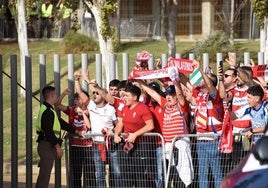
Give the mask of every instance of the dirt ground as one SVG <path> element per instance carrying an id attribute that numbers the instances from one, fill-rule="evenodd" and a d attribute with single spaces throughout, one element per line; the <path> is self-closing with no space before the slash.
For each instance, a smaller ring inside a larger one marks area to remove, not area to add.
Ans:
<path id="1" fill-rule="evenodd" d="M 4 164 L 4 170 L 3 183 L 3 187 L 6 188 L 12 188 L 11 177 L 11 168 L 9 164 Z M 15 187 L 20 188 L 26 188 L 26 167 L 22 165 L 20 165 L 18 169 L 18 185 Z M 62 188 L 66 188 L 66 167 L 64 166 L 62 166 L 62 176 L 61 180 Z M 35 187 L 35 183 L 38 175 L 38 168 L 35 164 L 35 166 L 33 166 L 33 181 L 32 187 Z M 55 174 L 53 168 L 51 175 L 49 188 L 53 188 L 55 187 L 54 180 Z"/>

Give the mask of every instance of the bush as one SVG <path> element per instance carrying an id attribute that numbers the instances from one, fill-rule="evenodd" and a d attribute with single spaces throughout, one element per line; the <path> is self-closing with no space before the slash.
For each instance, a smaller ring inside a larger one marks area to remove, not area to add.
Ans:
<path id="1" fill-rule="evenodd" d="M 206 38 L 200 41 L 197 41 L 192 51 L 194 54 L 196 59 L 202 62 L 202 57 L 203 53 L 207 53 L 209 54 L 210 64 L 215 63 L 216 63 L 216 54 L 218 53 L 222 53 L 223 55 L 223 59 L 225 59 L 227 57 L 228 53 L 229 52 L 234 50 L 233 46 L 232 46 L 224 32 L 220 31 L 215 31 Z"/>
<path id="2" fill-rule="evenodd" d="M 97 51 L 98 49 L 98 44 L 96 41 L 89 37 L 81 34 L 79 34 L 72 30 L 71 30 L 64 36 L 62 44 L 63 45 L 64 53 L 69 54 L 77 54 L 86 53 L 90 51 Z"/>

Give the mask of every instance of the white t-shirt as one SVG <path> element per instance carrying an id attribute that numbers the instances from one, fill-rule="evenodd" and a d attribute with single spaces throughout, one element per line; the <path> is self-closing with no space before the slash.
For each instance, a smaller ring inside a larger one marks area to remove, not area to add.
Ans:
<path id="1" fill-rule="evenodd" d="M 102 107 L 101 108 L 97 107 L 94 101 L 90 100 L 87 107 L 89 112 L 90 119 L 91 125 L 91 133 L 94 134 L 102 134 L 102 130 L 105 129 L 113 129 L 114 127 L 114 122 L 118 121 L 117 120 L 115 109 L 114 107 L 108 104 L 104 104 L 106 105 Z M 92 139 L 94 139 L 94 141 L 102 142 L 104 141 L 104 137 L 100 136 L 96 136 Z"/>

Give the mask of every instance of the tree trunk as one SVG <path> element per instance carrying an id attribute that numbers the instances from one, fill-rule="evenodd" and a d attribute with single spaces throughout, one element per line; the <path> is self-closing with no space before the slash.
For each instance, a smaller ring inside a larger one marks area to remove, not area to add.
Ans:
<path id="1" fill-rule="evenodd" d="M 175 38 L 176 26 L 178 10 L 179 6 L 177 2 L 171 1 L 169 1 L 169 5 L 167 7 L 166 11 L 168 18 L 168 29 L 166 39 L 167 37 L 168 47 L 168 52 L 169 56 L 174 57 L 175 57 L 176 51 L 176 43 Z"/>
<path id="2" fill-rule="evenodd" d="M 25 4 L 24 0 L 18 0 L 18 29 L 17 27 L 18 35 L 18 41 L 20 52 L 21 73 L 21 84 L 24 88 L 25 86 L 25 57 L 28 56 L 29 56 L 28 46 L 27 35 L 27 28 L 25 14 Z M 20 91 L 20 92 L 23 97 L 25 97 L 25 91 L 22 87 Z"/>
<path id="3" fill-rule="evenodd" d="M 231 25 L 229 25 L 230 29 L 230 33 L 229 40 L 232 45 L 234 45 L 234 8 L 235 10 L 234 5 L 234 0 L 231 0 L 231 5 L 230 20 L 229 24 Z"/>
<path id="4" fill-rule="evenodd" d="M 103 85 L 104 89 L 107 85 L 108 86 L 110 74 L 109 76 L 109 57 L 112 52 L 113 54 L 113 45 L 112 41 L 110 37 L 105 41 L 102 36 L 101 33 L 101 28 L 102 22 L 100 14 L 101 13 L 99 8 L 95 5 L 94 5 L 90 7 L 95 19 L 98 36 L 99 42 L 100 51 L 102 55 L 102 60 L 103 78 L 104 78 Z"/>
<path id="5" fill-rule="evenodd" d="M 117 47 L 119 47 L 121 43 L 121 31 L 120 27 L 121 23 L 121 16 L 120 12 L 121 8 L 121 0 L 117 0 L 118 7 L 116 12 L 117 16 L 116 15 L 117 21 L 116 20 L 117 34 Z"/>

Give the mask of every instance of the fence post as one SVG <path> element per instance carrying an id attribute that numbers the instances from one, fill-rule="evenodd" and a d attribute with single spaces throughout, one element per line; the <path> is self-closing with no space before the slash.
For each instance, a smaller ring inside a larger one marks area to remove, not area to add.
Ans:
<path id="1" fill-rule="evenodd" d="M 97 54 L 95 55 L 96 63 L 96 79 L 99 86 L 102 87 L 102 56 L 101 54 Z"/>
<path id="2" fill-rule="evenodd" d="M 12 186 L 10 187 L 18 187 L 18 100 L 17 81 L 17 56 L 15 55 L 11 55 L 10 59 L 11 71 L 11 118 L 11 143 L 11 169 L 12 173 L 11 182 Z"/>
<path id="3" fill-rule="evenodd" d="M 129 63 L 128 65 L 129 59 L 129 55 L 127 53 L 123 53 L 122 56 L 122 58 L 123 62 L 122 60 L 123 74 L 123 80 L 127 80 L 129 73 Z"/>
<path id="4" fill-rule="evenodd" d="M 230 53 L 233 55 L 235 61 L 235 63 L 237 59 L 236 54 L 235 52 Z M 238 62 L 237 61 L 237 63 L 238 63 Z"/>
<path id="5" fill-rule="evenodd" d="M 151 56 L 150 60 L 149 58 L 148 66 L 149 70 L 150 70 L 154 69 L 154 54 L 150 54 Z"/>
<path id="6" fill-rule="evenodd" d="M 60 96 L 60 91 L 61 93 L 60 87 L 61 89 L 60 80 L 60 56 L 57 54 L 55 54 L 54 57 L 54 83 L 56 90 L 57 96 Z M 55 186 L 56 188 L 60 188 L 61 186 L 61 160 L 57 158 L 55 161 Z M 56 110 L 59 117 L 60 117 L 60 115 L 59 110 Z"/>
<path id="7" fill-rule="evenodd" d="M 250 53 L 248 52 L 244 52 L 244 65 L 249 66 L 250 64 Z"/>
<path id="8" fill-rule="evenodd" d="M 206 72 L 206 70 L 209 66 L 209 54 L 208 53 L 204 53 L 203 56 L 203 71 Z"/>
<path id="9" fill-rule="evenodd" d="M 88 57 L 86 53 L 83 53 L 81 56 L 82 60 L 81 67 L 81 73 L 84 74 L 84 71 L 87 69 L 88 65 Z M 82 89 L 86 91 L 88 91 L 88 85 L 82 78 Z"/>
<path id="10" fill-rule="evenodd" d="M 31 188 L 32 186 L 32 140 L 32 132 L 33 128 L 32 119 L 32 66 L 31 57 L 29 56 L 25 56 L 25 78 L 26 84 L 25 82 L 26 94 L 26 106 L 25 104 L 26 110 L 25 108 L 26 116 L 26 186 L 27 188 Z"/>
<path id="11" fill-rule="evenodd" d="M 161 56 L 162 68 L 166 66 L 167 62 L 168 56 L 167 54 L 162 54 Z"/>
<path id="12" fill-rule="evenodd" d="M 1 126 L 0 129 L 0 147 L 1 145 L 0 150 L 0 187 L 3 187 L 3 160 L 4 162 L 3 155 L 3 142 L 4 144 L 3 135 L 3 126 Z M 4 112 L 3 105 L 3 92 L 0 92 L 0 125 L 3 125 L 3 110 Z M 0 91 L 3 91 L 3 72 L 2 59 L 2 55 L 0 55 L 0 75 L 1 73 L 0 78 Z"/>
<path id="13" fill-rule="evenodd" d="M 194 53 L 189 53 L 189 60 L 194 60 L 195 58 L 195 57 Z"/>
<path id="14" fill-rule="evenodd" d="M 175 56 L 175 58 L 181 58 L 181 54 L 180 53 L 176 53 Z"/>
<path id="15" fill-rule="evenodd" d="M 264 52 L 258 52 L 258 65 L 263 65 L 264 63 Z"/>
<path id="16" fill-rule="evenodd" d="M 223 59 L 222 53 L 217 53 L 216 55 L 216 59 L 217 65 L 216 70 L 217 70 L 219 66 L 219 62 L 224 60 Z"/>
<path id="17" fill-rule="evenodd" d="M 68 88 L 72 91 L 74 91 L 74 75 L 73 77 L 74 71 L 74 58 L 73 54 L 68 54 L 67 57 L 68 74 Z M 74 104 L 74 99 L 73 101 L 72 97 L 68 97 L 68 104 L 71 106 L 75 105 Z"/>
<path id="18" fill-rule="evenodd" d="M 108 83 L 112 80 L 116 78 L 116 58 L 115 54 L 111 53 L 109 56 L 109 78 L 106 79 L 108 79 L 107 81 L 107 85 L 108 87 Z"/>
<path id="19" fill-rule="evenodd" d="M 39 57 L 39 61 L 40 77 L 40 102 L 42 105 L 43 101 L 43 97 L 41 92 L 42 88 L 46 85 L 46 55 L 44 54 L 40 54 Z"/>

